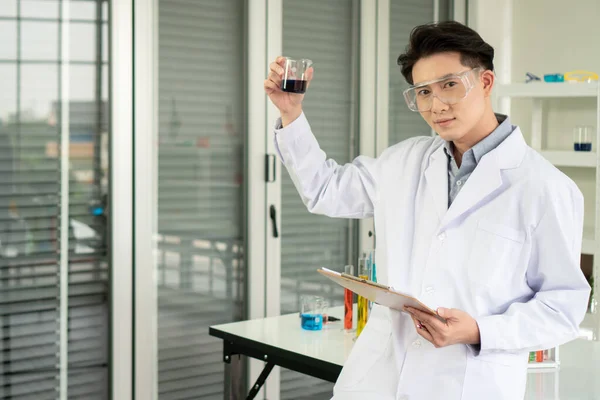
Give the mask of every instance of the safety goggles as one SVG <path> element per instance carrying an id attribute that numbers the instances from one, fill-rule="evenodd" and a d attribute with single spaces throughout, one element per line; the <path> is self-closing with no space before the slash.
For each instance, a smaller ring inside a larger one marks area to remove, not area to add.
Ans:
<path id="1" fill-rule="evenodd" d="M 403 92 L 407 104 L 410 110 L 417 112 L 423 112 L 430 111 L 432 107 L 434 97 L 447 105 L 453 105 L 464 99 L 475 85 L 477 81 L 477 77 L 482 68 L 475 68 L 460 73 L 449 75 L 430 81 L 421 83 L 416 86 L 412 86 Z"/>

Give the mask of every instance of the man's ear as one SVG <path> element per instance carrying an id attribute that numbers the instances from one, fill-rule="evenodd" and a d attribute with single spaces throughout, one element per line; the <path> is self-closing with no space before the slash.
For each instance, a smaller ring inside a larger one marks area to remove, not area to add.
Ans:
<path id="1" fill-rule="evenodd" d="M 486 70 L 481 73 L 480 79 L 483 85 L 483 88 L 485 97 L 489 97 L 491 94 L 492 88 L 494 87 L 495 81 L 495 74 L 490 70 Z"/>

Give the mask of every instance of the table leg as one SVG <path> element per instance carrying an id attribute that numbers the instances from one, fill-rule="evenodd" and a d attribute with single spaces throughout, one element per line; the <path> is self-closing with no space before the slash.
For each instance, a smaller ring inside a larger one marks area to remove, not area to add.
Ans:
<path id="1" fill-rule="evenodd" d="M 230 356 L 229 361 L 225 363 L 224 396 L 224 400 L 239 400 L 243 399 L 245 388 L 244 390 L 245 383 L 243 375 L 243 361 L 240 355 L 233 355 L 235 356 Z"/>
<path id="2" fill-rule="evenodd" d="M 272 370 L 275 364 L 273 363 L 268 362 L 255 383 L 251 389 L 246 399 L 251 400 L 255 398 L 261 388 L 264 384 L 268 376 Z"/>

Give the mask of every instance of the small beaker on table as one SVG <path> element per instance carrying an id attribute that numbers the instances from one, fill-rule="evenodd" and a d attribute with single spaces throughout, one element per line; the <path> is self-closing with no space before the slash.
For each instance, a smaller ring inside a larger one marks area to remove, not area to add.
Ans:
<path id="1" fill-rule="evenodd" d="M 318 296 L 303 296 L 301 306 L 301 327 L 306 330 L 321 330 L 323 327 L 323 318 L 327 311 L 327 304 L 326 300 Z"/>

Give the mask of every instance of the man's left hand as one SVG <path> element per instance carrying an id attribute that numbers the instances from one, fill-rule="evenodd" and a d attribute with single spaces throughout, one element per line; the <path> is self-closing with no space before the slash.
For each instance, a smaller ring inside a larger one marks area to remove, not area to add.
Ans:
<path id="1" fill-rule="evenodd" d="M 459 344 L 476 345 L 480 343 L 480 335 L 479 328 L 475 319 L 465 312 L 457 309 L 438 308 L 437 312 L 439 316 L 445 319 L 445 323 L 433 315 L 411 307 L 406 307 L 405 310 L 410 313 L 418 333 L 424 338 L 433 344 L 436 348 Z"/>

